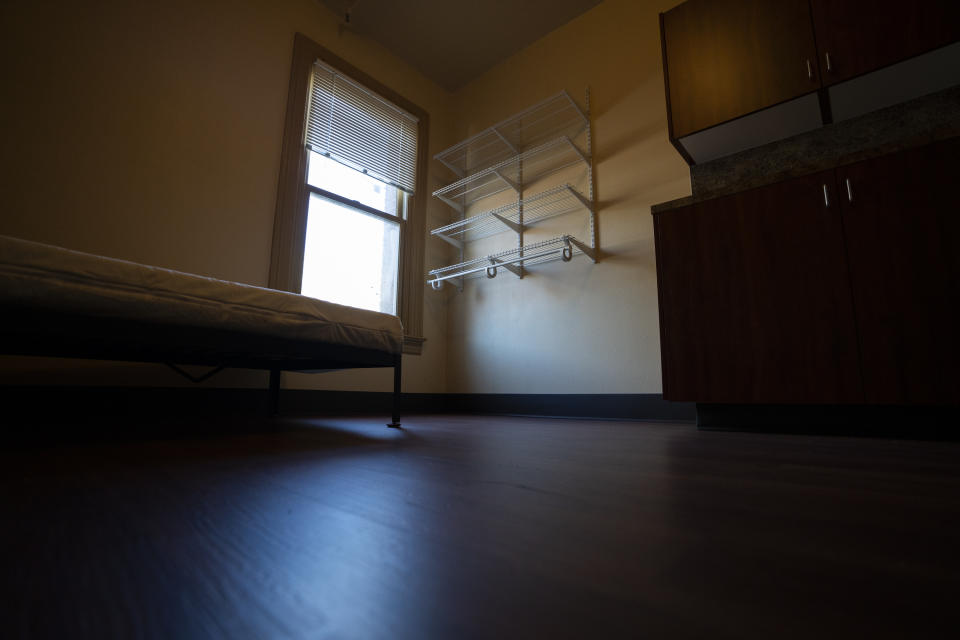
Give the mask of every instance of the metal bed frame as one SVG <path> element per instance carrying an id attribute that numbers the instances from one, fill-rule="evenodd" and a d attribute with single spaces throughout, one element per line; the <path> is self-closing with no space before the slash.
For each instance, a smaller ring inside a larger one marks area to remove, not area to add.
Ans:
<path id="1" fill-rule="evenodd" d="M 317 372 L 354 368 L 392 367 L 394 371 L 392 420 L 387 426 L 400 429 L 401 354 L 320 342 L 292 339 L 231 330 L 150 322 L 120 318 L 88 316 L 0 304 L 0 352 L 9 355 L 42 356 L 163 363 L 196 382 L 204 380 L 225 367 L 269 370 L 269 403 L 271 416 L 279 411 L 280 389 L 280 372 L 285 371 Z M 175 365 L 197 365 L 215 367 L 214 371 L 197 378 L 184 373 Z"/>

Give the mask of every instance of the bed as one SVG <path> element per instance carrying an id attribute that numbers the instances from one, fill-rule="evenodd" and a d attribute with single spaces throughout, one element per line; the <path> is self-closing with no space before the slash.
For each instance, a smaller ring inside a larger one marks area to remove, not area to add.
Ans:
<path id="1" fill-rule="evenodd" d="M 166 363 L 182 372 L 178 365 L 202 365 L 216 368 L 233 367 L 269 370 L 270 413 L 279 411 L 280 371 L 326 371 L 352 368 L 393 367 L 394 377 L 392 427 L 400 427 L 399 406 L 403 328 L 396 316 L 339 305 L 296 294 L 215 279 L 90 254 L 0 235 L 0 354 Z"/>

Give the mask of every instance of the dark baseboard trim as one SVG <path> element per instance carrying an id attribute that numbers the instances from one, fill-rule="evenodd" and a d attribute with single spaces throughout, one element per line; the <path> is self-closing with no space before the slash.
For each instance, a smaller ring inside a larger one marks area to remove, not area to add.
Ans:
<path id="1" fill-rule="evenodd" d="M 659 394 L 427 394 L 405 393 L 402 397 L 401 414 L 459 413 L 574 418 L 676 421 L 693 423 L 697 419 L 693 403 L 677 403 L 665 401 Z M 391 393 L 287 390 L 283 392 L 282 404 L 285 412 L 300 413 L 342 413 L 388 411 L 392 400 Z"/>
<path id="2" fill-rule="evenodd" d="M 932 440 L 960 440 L 957 416 L 960 406 L 951 405 L 821 405 L 711 404 L 697 403 L 697 427 L 702 430 L 780 433 L 820 435 L 864 436 Z"/>
<path id="3" fill-rule="evenodd" d="M 458 412 L 573 418 L 617 419 L 663 421 L 696 422 L 695 404 L 665 401 L 660 394 L 447 394 L 451 406 Z"/>
<path id="4" fill-rule="evenodd" d="M 658 394 L 437 394 L 406 393 L 402 395 L 401 418 L 406 415 L 447 413 L 688 422 L 703 430 L 890 437 L 915 439 L 960 440 L 960 429 L 954 426 L 960 405 L 929 406 L 787 405 L 699 404 L 666 401 Z M 81 425 L 111 425 L 114 432 L 149 431 L 150 425 L 157 424 L 157 435 L 170 436 L 180 427 L 185 435 L 208 425 L 213 429 L 262 429 L 270 408 L 267 389 L 190 387 L 0 386 L 0 401 L 9 413 L 26 413 L 38 429 L 70 431 Z M 391 392 L 358 392 L 282 389 L 280 401 L 280 417 L 304 416 L 373 415 L 389 416 L 393 400 Z"/>
<path id="5" fill-rule="evenodd" d="M 17 386 L 0 388 L 0 400 L 7 406 L 24 406 L 47 415 L 78 416 L 196 416 L 249 416 L 266 415 L 269 409 L 267 389 L 248 389 L 193 387 L 160 388 L 141 387 Z M 696 414 L 694 404 L 667 402 L 658 394 L 442 394 L 404 393 L 401 400 L 401 414 L 467 413 L 580 418 L 647 420 L 695 422 Z M 280 415 L 332 415 L 389 414 L 392 406 L 392 393 L 283 389 L 280 398 Z"/>

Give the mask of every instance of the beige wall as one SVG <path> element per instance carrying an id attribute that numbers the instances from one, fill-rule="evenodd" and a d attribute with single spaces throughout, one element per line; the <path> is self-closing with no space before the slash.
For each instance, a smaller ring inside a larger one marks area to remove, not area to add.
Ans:
<path id="1" fill-rule="evenodd" d="M 109 256 L 257 285 L 267 282 L 284 113 L 294 32 L 302 32 L 426 109 L 431 115 L 431 154 L 451 143 L 450 95 L 377 45 L 338 28 L 338 19 L 316 0 L 90 0 L 70 3 L 35 0 L 0 6 L 0 49 L 4 62 L 4 97 L 0 102 L 0 120 L 5 124 L 0 160 L 3 199 L 0 233 Z M 51 360 L 3 358 L 1 381 L 173 385 L 182 380 L 159 365 L 88 364 Z M 425 322 L 425 355 L 407 360 L 405 388 L 411 391 L 436 391 L 445 388 L 446 308 L 428 300 Z M 387 370 L 287 377 L 288 386 L 390 389 L 391 373 Z M 211 380 L 210 385 L 264 385 L 264 373 L 231 371 Z M 436 216 L 437 205 L 430 202 L 429 215 Z M 441 248 L 429 246 L 427 260 Z"/>
<path id="2" fill-rule="evenodd" d="M 301 31 L 422 106 L 431 114 L 431 154 L 563 88 L 581 102 L 585 86 L 591 89 L 600 244 L 605 256 L 597 266 L 584 259 L 544 266 L 522 282 L 506 277 L 469 283 L 463 293 L 425 291 L 425 355 L 406 358 L 404 388 L 413 392 L 650 393 L 661 391 L 654 254 L 649 204 L 689 194 L 689 171 L 667 140 L 657 14 L 677 1 L 608 0 L 499 65 L 452 97 L 376 44 L 338 28 L 338 19 L 315 0 L 95 0 L 75 3 L 52 2 L 6 3 L 0 8 L 0 47 L 5 63 L 5 97 L 0 106 L 6 134 L 0 153 L 4 200 L 0 233 L 261 286 L 267 281 L 283 119 L 294 31 Z M 161 366 L 2 358 L 0 383 L 188 384 Z M 389 390 L 389 370 L 286 376 L 287 387 Z M 207 385 L 265 385 L 262 372 L 226 371 Z M 444 264 L 451 253 L 439 241 L 427 238 L 427 268 Z M 428 230 L 449 220 L 449 211 L 440 202 L 428 203 Z M 433 159 L 427 186 L 431 192 L 451 178 Z"/>
<path id="3" fill-rule="evenodd" d="M 468 283 L 463 294 L 450 294 L 448 388 L 451 392 L 504 393 L 658 393 L 661 387 L 655 260 L 650 204 L 690 194 L 689 171 L 668 140 L 657 13 L 673 7 L 677 1 L 609 0 L 526 48 L 457 93 L 456 112 L 462 138 L 564 88 L 582 104 L 584 89 L 589 86 L 594 127 L 595 178 L 600 248 L 606 256 L 595 266 L 585 258 L 542 266 L 524 280 L 503 276 Z"/>

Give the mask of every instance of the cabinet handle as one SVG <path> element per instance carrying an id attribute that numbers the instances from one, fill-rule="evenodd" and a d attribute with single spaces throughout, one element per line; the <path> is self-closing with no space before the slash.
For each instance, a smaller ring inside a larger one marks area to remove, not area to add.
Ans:
<path id="1" fill-rule="evenodd" d="M 812 80 L 813 78 L 813 72 L 810 58 L 806 60 L 806 65 L 807 69 L 808 79 Z"/>
<path id="2" fill-rule="evenodd" d="M 851 182 L 849 178 L 846 178 L 845 181 L 847 192 L 848 197 L 848 201 L 852 203 L 853 201 L 852 187 Z"/>
<path id="3" fill-rule="evenodd" d="M 823 184 L 823 196 L 826 209 L 827 207 L 828 209 L 830 205 L 828 192 L 828 188 L 826 184 Z"/>
<path id="4" fill-rule="evenodd" d="M 826 67 L 828 72 L 832 72 L 832 62 L 831 57 L 829 52 L 826 52 L 825 55 L 826 63 Z"/>

